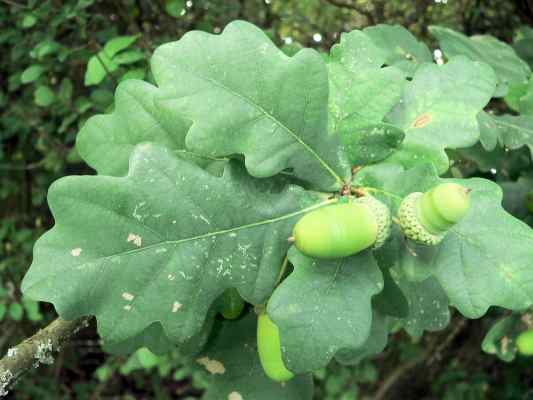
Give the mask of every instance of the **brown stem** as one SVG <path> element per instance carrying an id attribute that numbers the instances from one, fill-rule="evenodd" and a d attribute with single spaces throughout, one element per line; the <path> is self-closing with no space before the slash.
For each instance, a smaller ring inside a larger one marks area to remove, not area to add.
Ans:
<path id="1" fill-rule="evenodd" d="M 373 13 L 356 4 L 352 2 L 347 3 L 340 0 L 324 0 L 328 3 L 337 7 L 353 10 L 366 17 L 367 18 L 370 25 L 374 25 L 376 23 L 375 20 Z"/>
<path id="2" fill-rule="evenodd" d="M 7 389 L 13 385 L 18 379 L 33 367 L 37 367 L 41 364 L 50 364 L 54 362 L 53 353 L 59 351 L 61 346 L 66 342 L 82 328 L 87 326 L 90 317 L 83 317 L 72 321 L 68 321 L 58 318 L 31 337 L 26 339 L 14 347 L 9 349 L 7 354 L 0 361 L 0 397 L 4 396 L 8 393 Z"/>

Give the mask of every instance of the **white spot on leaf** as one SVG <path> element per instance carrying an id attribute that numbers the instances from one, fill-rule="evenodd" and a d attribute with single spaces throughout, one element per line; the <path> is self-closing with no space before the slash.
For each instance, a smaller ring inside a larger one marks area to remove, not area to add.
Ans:
<path id="1" fill-rule="evenodd" d="M 82 251 L 82 249 L 80 248 L 75 248 L 71 250 L 71 255 L 75 257 L 81 256 L 80 255 Z"/>
<path id="2" fill-rule="evenodd" d="M 129 305 L 125 305 L 124 308 L 123 306 L 124 310 L 129 311 L 132 309 L 132 306 L 128 304 Z"/>
<path id="3" fill-rule="evenodd" d="M 136 234 L 131 233 L 128 235 L 127 242 L 132 242 L 139 247 L 142 245 L 142 238 L 140 235 L 136 235 Z"/>
<path id="4" fill-rule="evenodd" d="M 199 358 L 196 360 L 199 364 L 204 366 L 209 373 L 213 374 L 224 374 L 225 372 L 225 367 L 220 361 L 212 359 L 206 356 L 206 357 Z"/>
<path id="5" fill-rule="evenodd" d="M 228 395 L 228 400 L 243 400 L 243 398 L 239 392 L 234 392 L 236 391 L 232 392 Z"/>
<path id="6" fill-rule="evenodd" d="M 172 310 L 173 314 L 174 313 L 178 311 L 182 306 L 182 304 L 180 302 L 176 301 L 173 303 Z"/>
<path id="7" fill-rule="evenodd" d="M 131 301 L 133 300 L 135 296 L 132 294 L 127 292 L 123 292 L 125 293 L 122 293 L 122 297 L 127 301 Z"/>

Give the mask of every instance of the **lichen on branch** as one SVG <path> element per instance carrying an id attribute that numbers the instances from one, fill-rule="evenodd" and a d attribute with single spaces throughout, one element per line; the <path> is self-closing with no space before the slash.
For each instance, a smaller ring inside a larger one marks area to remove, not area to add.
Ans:
<path id="1" fill-rule="evenodd" d="M 59 351 L 62 345 L 78 332 L 82 328 L 87 326 L 90 317 L 83 317 L 72 321 L 68 321 L 58 318 L 31 337 L 24 340 L 16 346 L 9 349 L 7 353 L 0 361 L 0 398 L 8 394 L 8 389 L 26 372 L 32 368 L 36 368 L 41 364 L 52 364 L 54 361 L 53 354 Z"/>

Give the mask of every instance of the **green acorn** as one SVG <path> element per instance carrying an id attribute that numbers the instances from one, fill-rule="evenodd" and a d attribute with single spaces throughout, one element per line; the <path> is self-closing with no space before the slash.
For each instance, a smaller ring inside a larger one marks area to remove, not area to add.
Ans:
<path id="1" fill-rule="evenodd" d="M 389 208 L 378 200 L 370 196 L 364 196 L 348 203 L 329 205 L 311 212 L 302 217 L 294 227 L 293 234 L 295 246 L 304 254 L 311 257 L 329 259 L 350 256 L 370 247 L 377 248 L 383 245 L 390 233 L 391 220 Z"/>
<path id="2" fill-rule="evenodd" d="M 222 296 L 222 304 L 220 312 L 225 319 L 237 319 L 241 314 L 245 306 L 245 302 L 240 296 L 236 288 L 230 288 L 225 290 Z"/>
<path id="3" fill-rule="evenodd" d="M 437 186 L 425 193 L 417 192 L 409 194 L 401 203 L 398 213 L 399 222 L 403 232 L 407 237 L 418 242 L 429 245 L 436 245 L 443 239 L 449 229 L 463 218 L 468 211 L 470 202 L 469 196 L 470 190 L 458 184 L 452 183 L 444 183 Z"/>
<path id="4" fill-rule="evenodd" d="M 257 343 L 260 362 L 266 375 L 271 379 L 278 382 L 284 382 L 291 379 L 295 376 L 291 371 L 287 369 L 283 361 L 281 348 L 280 337 L 278 328 L 265 312 L 262 312 L 258 317 L 257 334 Z"/>

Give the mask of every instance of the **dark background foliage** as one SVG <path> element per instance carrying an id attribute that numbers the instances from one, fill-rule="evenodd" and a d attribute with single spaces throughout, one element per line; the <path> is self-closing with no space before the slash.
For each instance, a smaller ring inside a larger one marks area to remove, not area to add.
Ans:
<path id="1" fill-rule="evenodd" d="M 114 90 L 119 82 L 131 78 L 150 79 L 149 56 L 159 44 L 178 39 L 187 31 L 194 29 L 217 33 L 234 18 L 247 20 L 263 28 L 278 45 L 294 51 L 303 46 L 327 51 L 343 32 L 379 23 L 401 24 L 430 44 L 434 44 L 428 33 L 428 25 L 439 24 L 469 34 L 489 34 L 512 44 L 520 27 L 533 24 L 533 0 L 463 0 L 434 1 L 426 0 L 190 0 L 119 0 L 115 1 L 73 0 L 0 0 L 0 350 L 2 354 L 13 345 L 56 317 L 52 307 L 22 298 L 18 287 L 31 259 L 32 244 L 53 222 L 46 206 L 46 191 L 51 182 L 64 175 L 93 173 L 80 160 L 74 148 L 76 134 L 88 116 L 111 110 Z M 429 399 L 525 399 L 533 396 L 532 368 L 529 360 L 520 358 L 509 365 L 481 352 L 480 344 L 491 323 L 501 313 L 494 309 L 488 318 L 468 322 L 457 316 L 446 330 L 415 340 L 402 333 L 395 334 L 385 352 L 375 359 L 350 368 L 334 365 L 316 373 L 316 399 L 390 398 Z M 92 325 L 62 351 L 56 362 L 31 373 L 9 398 L 24 399 L 101 399 L 188 399 L 201 397 L 206 378 L 181 365 L 176 354 L 160 358 L 142 351 L 129 358 L 114 357 L 102 352 L 95 329 Z M 517 178 L 532 170 L 529 158 L 521 148 L 512 152 L 498 151 L 491 153 L 472 150 L 455 153 L 456 165 L 451 172 L 465 176 L 483 176 L 498 181 L 511 195 L 522 190 Z M 112 59 L 102 59 L 101 50 L 107 46 L 115 47 L 116 53 Z"/>

